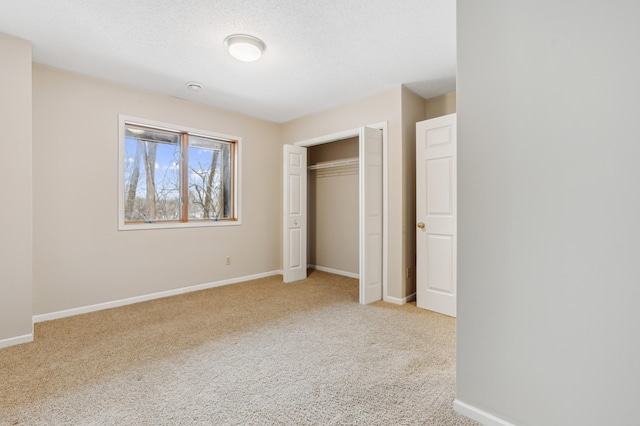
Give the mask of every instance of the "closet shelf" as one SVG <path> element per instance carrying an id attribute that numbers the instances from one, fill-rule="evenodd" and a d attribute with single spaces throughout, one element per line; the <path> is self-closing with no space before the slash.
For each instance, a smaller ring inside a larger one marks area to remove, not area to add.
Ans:
<path id="1" fill-rule="evenodd" d="M 308 170 L 314 170 L 331 168 L 348 166 L 357 165 L 359 164 L 359 158 L 355 157 L 356 158 L 351 158 L 332 161 L 326 162 L 321 162 L 314 165 L 308 166 Z"/>

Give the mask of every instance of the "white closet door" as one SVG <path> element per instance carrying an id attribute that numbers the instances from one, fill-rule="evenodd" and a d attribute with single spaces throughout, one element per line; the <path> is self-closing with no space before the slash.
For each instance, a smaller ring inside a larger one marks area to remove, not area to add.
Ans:
<path id="1" fill-rule="evenodd" d="M 307 148 L 290 145 L 284 145 L 283 174 L 283 274 L 284 282 L 291 282 L 307 278 Z"/>
<path id="2" fill-rule="evenodd" d="M 363 127 L 360 134 L 360 263 L 360 304 L 368 304 L 382 299 L 382 252 L 383 204 L 382 200 L 383 188 L 383 168 L 382 157 L 383 153 L 382 130 Z"/>

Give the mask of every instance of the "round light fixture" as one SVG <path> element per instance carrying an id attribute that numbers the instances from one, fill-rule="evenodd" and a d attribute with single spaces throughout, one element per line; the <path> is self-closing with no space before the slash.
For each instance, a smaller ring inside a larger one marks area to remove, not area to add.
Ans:
<path id="1" fill-rule="evenodd" d="M 202 91 L 204 87 L 203 86 L 202 84 L 195 82 L 189 82 L 188 84 L 187 82 L 187 87 L 189 90 L 196 91 Z"/>
<path id="2" fill-rule="evenodd" d="M 266 44 L 257 38 L 249 35 L 241 34 L 235 34 L 229 36 L 224 40 L 224 44 L 227 48 L 231 56 L 238 60 L 246 62 L 253 62 L 259 60 L 266 49 Z"/>

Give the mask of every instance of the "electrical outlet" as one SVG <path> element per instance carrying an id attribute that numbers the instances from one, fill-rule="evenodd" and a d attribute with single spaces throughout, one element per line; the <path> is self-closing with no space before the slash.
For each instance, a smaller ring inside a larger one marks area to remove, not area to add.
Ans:
<path id="1" fill-rule="evenodd" d="M 409 279 L 411 278 L 411 267 L 410 267 L 408 268 L 407 269 L 406 274 L 406 278 Z"/>
<path id="2" fill-rule="evenodd" d="M 229 256 L 227 256 L 225 260 L 225 265 L 231 265 L 231 257 Z"/>

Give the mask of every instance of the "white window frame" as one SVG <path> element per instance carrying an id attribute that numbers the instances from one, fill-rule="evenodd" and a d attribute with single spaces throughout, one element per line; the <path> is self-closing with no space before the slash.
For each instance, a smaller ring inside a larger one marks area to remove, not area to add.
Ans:
<path id="1" fill-rule="evenodd" d="M 241 222 L 241 178 L 242 138 L 237 136 L 229 135 L 162 122 L 120 114 L 119 119 L 119 126 L 118 171 L 119 175 L 118 196 L 118 231 L 164 229 L 179 228 L 210 227 L 240 226 Z M 124 192 L 125 186 L 124 178 L 125 170 L 125 126 L 127 122 L 165 129 L 210 137 L 216 139 L 236 140 L 235 155 L 233 159 L 234 165 L 234 191 L 233 215 L 237 220 L 225 220 L 215 221 L 199 220 L 184 222 L 126 223 L 124 214 L 125 206 Z"/>

